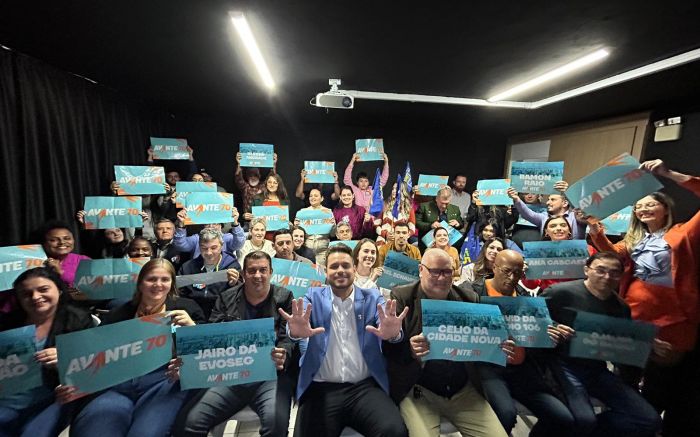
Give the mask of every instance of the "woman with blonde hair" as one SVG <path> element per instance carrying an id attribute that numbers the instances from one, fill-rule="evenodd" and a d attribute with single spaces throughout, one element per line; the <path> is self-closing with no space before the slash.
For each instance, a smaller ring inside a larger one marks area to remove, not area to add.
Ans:
<path id="1" fill-rule="evenodd" d="M 625 270 L 620 286 L 620 296 L 629 304 L 633 319 L 654 323 L 659 328 L 658 337 L 662 342 L 656 344 L 645 371 L 642 393 L 659 412 L 664 411 L 664 435 L 681 431 L 694 423 L 692 395 L 697 400 L 700 396 L 689 384 L 689 379 L 698 378 L 692 367 L 697 368 L 697 363 L 691 364 L 690 360 L 697 360 L 697 342 L 700 319 L 700 211 L 684 223 L 674 224 L 673 203 L 670 197 L 663 193 L 655 192 L 640 199 L 634 205 L 629 229 L 622 241 L 612 244 L 605 235 L 602 224 L 595 223 L 590 226 L 590 235 L 595 246 L 602 251 L 615 251 L 625 259 Z M 668 179 L 700 197 L 700 178 L 669 170 L 661 159 L 642 163 L 640 169 Z"/>
<path id="2" fill-rule="evenodd" d="M 434 240 L 430 247 L 442 249 L 444 251 L 452 258 L 453 276 L 453 282 L 459 281 L 460 275 L 460 267 L 459 254 L 456 248 L 451 246 L 449 240 L 449 233 L 445 228 L 440 226 L 432 230 Z"/>
<path id="3" fill-rule="evenodd" d="M 189 397 L 189 391 L 181 391 L 179 381 L 174 381 L 167 376 L 166 365 L 145 375 L 117 385 L 97 395 L 79 412 L 71 425 L 71 435 L 85 436 L 94 435 L 125 436 L 129 435 L 160 436 L 170 435 L 170 430 L 180 408 Z M 160 314 L 169 316 L 174 326 L 188 326 L 205 322 L 201 308 L 192 300 L 179 297 L 175 282 L 175 269 L 169 261 L 164 259 L 154 259 L 147 262 L 142 268 L 138 276 L 136 290 L 131 301 L 113 310 L 103 318 L 102 324 L 109 324 L 145 316 Z"/>
<path id="4" fill-rule="evenodd" d="M 271 241 L 267 240 L 265 237 L 267 233 L 265 219 L 261 217 L 254 217 L 250 222 L 249 238 L 244 243 L 240 251 L 240 258 L 242 263 L 247 254 L 257 250 L 261 250 L 274 258 L 276 252 Z"/>

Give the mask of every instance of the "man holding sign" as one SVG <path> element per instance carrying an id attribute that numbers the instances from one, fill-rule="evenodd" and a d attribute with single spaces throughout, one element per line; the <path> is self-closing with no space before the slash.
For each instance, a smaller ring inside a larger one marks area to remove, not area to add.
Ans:
<path id="1" fill-rule="evenodd" d="M 397 310 L 406 315 L 403 326 L 404 338 L 398 343 L 385 342 L 384 347 L 390 378 L 390 393 L 395 402 L 399 404 L 401 413 L 411 436 L 438 436 L 441 416 L 450 420 L 463 435 L 490 437 L 506 435 L 497 417 L 487 401 L 479 393 L 472 382 L 476 376 L 474 365 L 470 363 L 444 360 L 431 360 L 421 364 L 421 357 L 425 357 L 430 351 L 430 346 L 422 331 L 422 315 L 420 302 L 424 299 L 433 299 L 476 303 L 479 299 L 477 294 L 452 285 L 453 266 L 451 257 L 442 250 L 433 248 L 426 251 L 419 268 L 420 281 L 396 287 L 391 291 L 391 296 L 397 303 Z M 513 341 L 507 341 L 502 347 L 507 355 L 513 354 Z"/>
<path id="2" fill-rule="evenodd" d="M 253 251 L 245 257 L 242 273 L 245 281 L 223 292 L 216 302 L 208 322 L 214 323 L 267 318 L 274 318 L 276 341 L 271 357 L 278 371 L 277 380 L 258 382 L 247 384 L 212 387 L 195 396 L 192 400 L 180 413 L 180 423 L 175 426 L 175 436 L 199 436 L 206 437 L 209 430 L 236 413 L 248 405 L 256 411 L 261 421 L 260 434 L 266 436 L 287 436 L 288 430 L 292 389 L 292 381 L 285 370 L 290 363 L 294 346 L 286 331 L 287 321 L 279 314 L 278 309 L 291 312 L 293 296 L 289 290 L 270 283 L 273 271 L 270 256 L 262 251 Z"/>
<path id="3" fill-rule="evenodd" d="M 527 407 L 539 419 L 530 432 L 536 435 L 568 435 L 573 434 L 575 423 L 574 418 L 567 405 L 557 398 L 553 389 L 547 385 L 542 370 L 547 364 L 545 357 L 536 355 L 536 351 L 527 351 L 523 345 L 532 337 L 538 337 L 552 348 L 552 344 L 547 334 L 550 320 L 543 324 L 534 316 L 510 316 L 501 308 L 509 325 L 509 330 L 517 345 L 513 361 L 505 368 L 487 363 L 480 365 L 478 369 L 484 394 L 493 408 L 506 431 L 510 434 L 518 418 L 514 398 Z M 522 255 L 512 250 L 504 250 L 499 252 L 494 261 L 493 278 L 474 282 L 470 287 L 491 304 L 497 304 L 501 298 L 533 299 L 518 282 L 523 275 L 524 263 Z M 511 325 L 514 320 L 518 322 L 512 324 L 523 332 L 527 332 L 527 337 L 514 335 Z"/>
<path id="4" fill-rule="evenodd" d="M 433 229 L 441 226 L 440 222 L 444 221 L 454 228 L 459 229 L 463 228 L 464 222 L 459 207 L 451 204 L 452 194 L 452 190 L 448 187 L 443 187 L 438 191 L 434 200 L 421 204 L 416 215 L 416 225 L 420 233 L 421 238 Z"/>
<path id="5" fill-rule="evenodd" d="M 351 251 L 347 246 L 339 245 L 329 249 L 327 260 L 328 286 L 310 288 L 303 298 L 292 302 L 292 315 L 280 309 L 280 313 L 288 322 L 290 337 L 299 339 L 302 355 L 297 393 L 299 407 L 295 427 L 295 437 L 318 436 L 338 437 L 345 426 L 350 426 L 365 436 L 390 437 L 406 437 L 408 433 L 396 407 L 387 394 L 389 390 L 388 375 L 381 349 L 382 341 L 396 342 L 402 339 L 401 323 L 407 312 L 396 315 L 396 302 L 392 300 L 386 302 L 377 289 L 363 289 L 354 285 L 355 270 Z"/>
<path id="6" fill-rule="evenodd" d="M 572 327 L 576 311 L 582 311 L 626 319 L 630 319 L 630 308 L 620 299 L 616 291 L 623 273 L 623 263 L 617 255 L 611 252 L 600 252 L 588 258 L 584 271 L 587 279 L 554 284 L 541 294 L 547 299 L 552 319 L 559 324 L 549 332 L 553 339 L 560 344 L 561 360 L 566 382 L 562 386 L 571 411 L 575 417 L 577 426 L 583 432 L 587 431 L 593 435 L 654 436 L 661 427 L 661 419 L 654 409 L 640 394 L 607 369 L 605 361 L 570 357 L 567 343 L 577 334 Z M 606 404 L 606 411 L 596 416 L 589 398 L 594 397 Z M 656 354 L 663 355 L 667 346 L 666 342 L 655 341 L 654 346 Z"/>

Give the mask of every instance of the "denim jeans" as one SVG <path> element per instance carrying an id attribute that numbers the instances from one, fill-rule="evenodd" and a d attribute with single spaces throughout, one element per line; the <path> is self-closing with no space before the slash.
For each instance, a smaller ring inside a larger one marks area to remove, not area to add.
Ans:
<path id="1" fill-rule="evenodd" d="M 604 363 L 587 364 L 568 360 L 562 360 L 562 367 L 564 378 L 563 389 L 565 393 L 571 410 L 576 417 L 577 425 L 581 430 L 589 430 L 594 436 L 653 437 L 661 428 L 661 418 L 652 406 L 635 390 L 623 382 L 621 378 L 608 371 Z M 596 415 L 589 397 L 595 397 L 605 404 L 606 408 L 602 413 Z"/>
<path id="2" fill-rule="evenodd" d="M 517 412 L 514 399 L 524 405 L 539 419 L 530 432 L 530 437 L 559 436 L 563 435 L 572 436 L 578 435 L 574 417 L 568 406 L 553 394 L 549 388 L 544 384 L 541 377 L 533 366 L 526 360 L 522 365 L 502 367 L 485 363 L 481 363 L 477 366 L 484 395 L 494 410 L 506 432 L 510 434 L 517 420 Z"/>
<path id="3" fill-rule="evenodd" d="M 172 425 L 181 407 L 191 395 L 190 391 L 181 391 L 179 382 L 170 382 L 165 375 L 164 367 L 140 377 L 120 384 L 100 394 L 89 402 L 77 415 L 71 426 L 70 432 L 71 436 L 133 436 L 166 437 L 170 435 Z"/>
<path id="4" fill-rule="evenodd" d="M 277 380 L 231 386 L 216 387 L 200 391 L 183 409 L 177 420 L 173 434 L 177 437 L 192 437 L 197 436 L 206 437 L 209 430 L 249 405 L 258 415 L 261 422 L 260 435 L 264 437 L 280 437 L 288 435 L 292 388 L 291 380 L 285 375 L 280 375 Z"/>

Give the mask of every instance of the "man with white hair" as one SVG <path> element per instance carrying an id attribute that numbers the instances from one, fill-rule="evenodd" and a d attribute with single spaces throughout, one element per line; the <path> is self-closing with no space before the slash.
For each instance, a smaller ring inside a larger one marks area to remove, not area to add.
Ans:
<path id="1" fill-rule="evenodd" d="M 419 231 L 421 239 L 427 233 L 440 226 L 441 221 L 445 221 L 451 226 L 457 229 L 462 229 L 464 222 L 459 207 L 451 204 L 452 196 L 452 192 L 450 188 L 446 186 L 439 190 L 434 200 L 427 202 L 421 204 L 416 215 L 416 225 Z"/>
<path id="2" fill-rule="evenodd" d="M 419 281 L 396 287 L 391 292 L 391 298 L 397 302 L 396 311 L 401 312 L 408 307 L 408 312 L 403 322 L 404 339 L 396 343 L 384 342 L 383 348 L 387 359 L 391 398 L 399 405 L 401 414 L 411 436 L 439 437 L 440 418 L 444 417 L 454 424 L 462 435 L 491 437 L 507 435 L 489 404 L 475 387 L 476 375 L 474 364 L 447 360 L 432 360 L 421 363 L 421 358 L 428 354 L 430 346 L 422 331 L 421 300 L 428 299 L 469 302 L 474 303 L 479 302 L 479 297 L 475 292 L 462 289 L 452 284 L 453 265 L 451 257 L 444 250 L 431 248 L 423 255 L 419 269 Z M 510 360 L 515 344 L 508 339 L 501 347 Z"/>

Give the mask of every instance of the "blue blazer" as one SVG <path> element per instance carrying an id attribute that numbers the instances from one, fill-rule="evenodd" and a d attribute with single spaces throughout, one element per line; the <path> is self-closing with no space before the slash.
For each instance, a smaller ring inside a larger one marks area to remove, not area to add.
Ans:
<path id="1" fill-rule="evenodd" d="M 297 388 L 297 399 L 299 399 L 312 382 L 322 363 L 326 354 L 331 327 L 332 301 L 333 293 L 329 285 L 322 287 L 310 287 L 304 297 L 304 305 L 312 304 L 312 310 L 310 323 L 312 327 L 325 327 L 325 332 L 300 341 L 301 356 L 299 381 Z M 377 310 L 377 304 L 385 305 L 385 300 L 377 289 L 365 289 L 355 286 L 354 304 L 358 337 L 364 359 L 372 376 L 383 390 L 388 394 L 388 377 L 385 360 L 381 350 L 382 339 L 364 329 L 368 325 L 378 326 L 379 320 Z"/>

